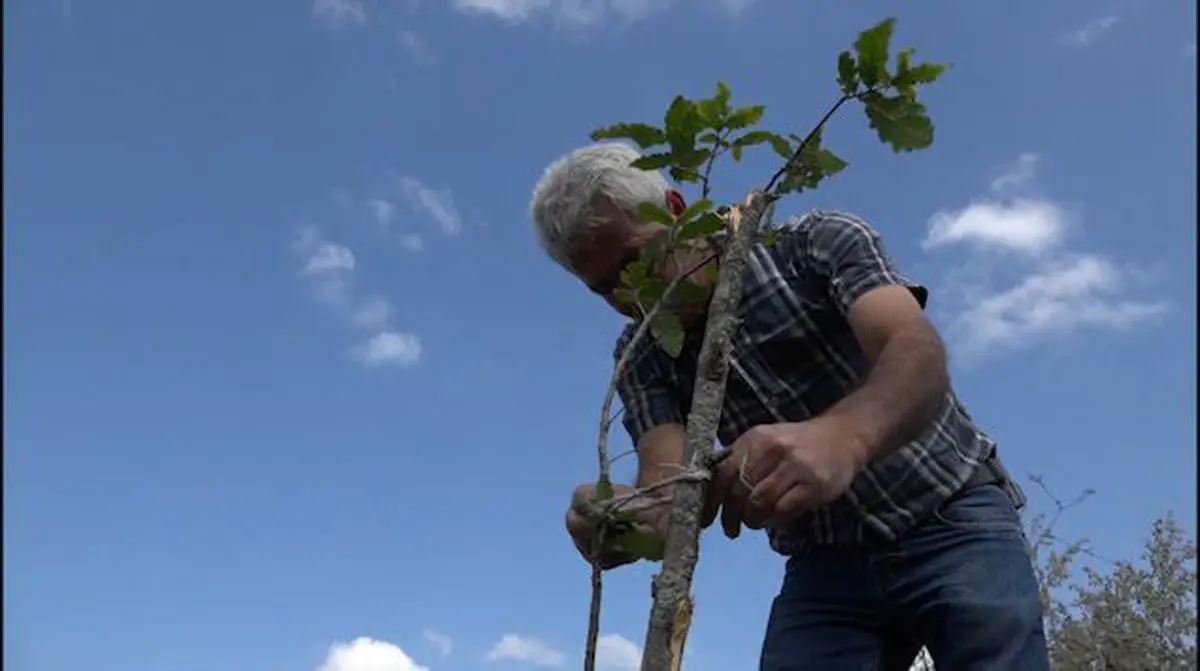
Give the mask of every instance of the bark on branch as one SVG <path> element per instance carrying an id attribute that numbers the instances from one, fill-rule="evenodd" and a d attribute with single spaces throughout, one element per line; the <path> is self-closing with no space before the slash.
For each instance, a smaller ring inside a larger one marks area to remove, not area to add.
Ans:
<path id="1" fill-rule="evenodd" d="M 771 201 L 765 191 L 754 191 L 739 205 L 730 209 L 727 222 L 730 235 L 721 255 L 716 286 L 709 306 L 705 334 L 697 363 L 697 372 L 687 424 L 685 449 L 681 465 L 686 470 L 702 467 L 711 453 L 723 405 L 732 342 L 739 322 L 738 312 L 749 248 L 760 227 L 761 220 Z M 681 482 L 676 486 L 669 528 L 665 542 L 662 570 L 654 579 L 654 599 L 643 651 L 641 671 L 678 671 L 681 667 L 684 646 L 692 618 L 691 583 L 697 561 L 702 512 L 708 480 Z"/>

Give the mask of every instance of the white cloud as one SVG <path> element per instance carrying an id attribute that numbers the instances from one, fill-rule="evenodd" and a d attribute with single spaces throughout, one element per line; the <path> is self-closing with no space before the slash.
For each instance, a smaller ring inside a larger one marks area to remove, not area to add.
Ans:
<path id="1" fill-rule="evenodd" d="M 545 10 L 559 4 L 551 0 L 455 0 L 455 7 L 461 11 L 482 13 L 492 15 L 503 20 L 515 22 L 524 20 L 530 17 L 535 10 Z"/>
<path id="2" fill-rule="evenodd" d="M 318 301 L 339 306 L 343 306 L 349 302 L 350 276 L 355 267 L 355 258 L 351 250 L 343 245 L 324 241 L 314 227 L 304 227 L 299 232 L 293 248 L 304 257 L 301 274 L 307 278 Z"/>
<path id="3" fill-rule="evenodd" d="M 351 349 L 352 356 L 367 366 L 390 365 L 408 366 L 417 363 L 421 356 L 421 344 L 417 335 L 392 330 L 390 324 L 393 311 L 389 302 L 378 296 L 361 301 L 356 300 L 351 281 L 356 262 L 353 252 L 346 246 L 324 240 L 315 227 L 303 227 L 299 233 L 293 249 L 304 258 L 300 274 L 311 282 L 315 299 L 330 306 L 351 324 L 370 333 L 368 339 Z"/>
<path id="4" fill-rule="evenodd" d="M 1091 46 L 1107 35 L 1119 23 L 1120 19 L 1116 14 L 1106 14 L 1092 19 L 1077 29 L 1063 35 L 1059 40 L 1066 45 L 1081 48 Z"/>
<path id="5" fill-rule="evenodd" d="M 665 9 L 672 4 L 671 0 L 455 0 L 454 5 L 459 11 L 490 16 L 511 24 L 523 23 L 543 15 L 560 25 L 580 27 L 598 23 L 611 17 L 629 21 L 637 20 Z M 709 3 L 728 13 L 737 13 L 749 6 L 754 0 L 708 0 Z"/>
<path id="6" fill-rule="evenodd" d="M 596 667 L 600 671 L 639 671 L 641 664 L 642 653 L 640 647 L 631 641 L 619 635 L 613 634 L 599 636 L 597 643 Z"/>
<path id="7" fill-rule="evenodd" d="M 352 349 L 351 354 L 363 363 L 371 367 L 388 365 L 399 366 L 410 366 L 417 363 L 421 359 L 422 349 L 419 337 L 413 334 L 393 331 L 382 331 L 372 336 L 367 340 Z"/>
<path id="8" fill-rule="evenodd" d="M 922 245 L 927 250 L 965 242 L 981 248 L 1006 248 L 1030 254 L 1038 254 L 1056 246 L 1061 242 L 1067 229 L 1067 220 L 1059 204 L 1046 200 L 1031 199 L 1007 202 L 995 201 L 984 201 L 973 203 L 961 209 L 936 213 L 931 219 L 929 229 Z"/>
<path id="9" fill-rule="evenodd" d="M 367 18 L 364 5 L 362 0 L 314 0 L 312 7 L 313 16 L 323 21 L 331 27 L 340 28 L 363 25 L 367 22 Z"/>
<path id="10" fill-rule="evenodd" d="M 1037 256 L 1057 246 L 1063 241 L 1068 228 L 1068 218 L 1057 203 L 1041 198 L 1026 197 L 1011 199 L 1003 197 L 1013 191 L 1025 190 L 1034 179 L 1039 159 L 1036 154 L 1027 152 L 1019 155 L 1016 160 L 1004 167 L 990 184 L 992 195 L 959 209 L 938 212 L 930 219 L 930 225 L 922 245 L 927 250 L 958 244 L 968 244 L 978 249 L 1005 249 Z"/>
<path id="11" fill-rule="evenodd" d="M 360 637 L 349 643 L 335 643 L 330 649 L 324 663 L 319 666 L 316 671 L 429 671 L 429 667 L 419 665 L 397 645 L 365 637 Z"/>
<path id="12" fill-rule="evenodd" d="M 421 633 L 426 642 L 437 650 L 442 657 L 447 657 L 452 653 L 453 647 L 451 638 L 444 634 L 430 629 L 426 629 Z"/>
<path id="13" fill-rule="evenodd" d="M 536 638 L 510 634 L 506 634 L 490 649 L 486 656 L 487 662 L 510 661 L 518 661 L 541 667 L 555 667 L 560 666 L 566 661 L 566 656 L 548 644 Z"/>
<path id="14" fill-rule="evenodd" d="M 443 232 L 448 235 L 455 235 L 461 231 L 461 219 L 449 191 L 445 189 L 434 189 L 411 177 L 400 177 L 399 186 L 410 207 L 424 214 L 434 220 Z"/>
<path id="15" fill-rule="evenodd" d="M 1087 326 L 1122 330 L 1164 313 L 1167 307 L 1163 303 L 1124 299 L 1120 296 L 1127 278 L 1113 262 L 1097 255 L 1082 255 L 1077 257 L 1060 259 L 1039 269 L 1014 286 L 987 296 L 972 305 L 959 315 L 951 327 L 952 338 L 959 343 L 959 351 L 969 356 L 996 349 L 1020 347 L 1044 336 L 1070 334 Z"/>
<path id="16" fill-rule="evenodd" d="M 958 302 L 948 331 L 955 353 L 969 357 L 997 350 L 1023 347 L 1045 338 L 1070 334 L 1085 328 L 1124 329 L 1164 313 L 1166 304 L 1128 298 L 1130 273 L 1111 260 L 1097 254 L 1080 253 L 1067 249 L 1068 220 L 1059 204 L 1047 198 L 1004 198 L 998 193 L 1029 184 L 1035 177 L 1036 156 L 1025 154 L 991 184 L 993 195 L 958 210 L 942 211 L 931 217 L 923 245 L 928 251 L 962 244 L 972 251 L 960 270 L 946 282 L 942 295 Z M 996 270 L 1015 273 L 1016 280 L 998 288 Z M 1014 256 L 995 257 L 991 252 L 1019 252 Z M 998 259 L 1004 262 L 1000 267 L 994 265 Z"/>

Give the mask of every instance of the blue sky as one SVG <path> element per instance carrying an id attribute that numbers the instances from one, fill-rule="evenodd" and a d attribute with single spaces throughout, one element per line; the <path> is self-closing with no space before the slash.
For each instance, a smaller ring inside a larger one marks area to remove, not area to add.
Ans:
<path id="1" fill-rule="evenodd" d="M 767 104 L 770 126 L 804 131 L 835 97 L 834 55 L 893 7 L 887 3 L 788 3 L 781 0 L 448 0 L 203 2 L 22 0 L 5 3 L 5 105 L 4 664 L 26 671 L 380 671 L 573 668 L 586 628 L 587 570 L 564 535 L 561 516 L 573 485 L 594 475 L 593 432 L 619 321 L 539 252 L 527 214 L 528 194 L 544 166 L 606 122 L 656 119 L 674 94 L 707 95 L 718 78 L 730 82 L 736 101 Z M 1043 2 L 906 5 L 895 40 L 956 68 L 926 94 L 938 131 L 932 150 L 898 157 L 874 140 L 856 109 L 835 120 L 825 140 L 852 165 L 817 193 L 781 204 L 780 214 L 822 206 L 850 210 L 876 223 L 901 267 L 933 288 L 930 311 L 949 339 L 957 389 L 1016 474 L 1040 473 L 1065 498 L 1088 486 L 1098 493 L 1063 521 L 1062 536 L 1089 535 L 1102 555 L 1131 557 L 1156 514 L 1174 509 L 1190 530 L 1195 523 L 1195 6 L 1142 0 Z M 754 534 L 732 543 L 713 533 L 705 537 L 689 666 L 700 671 L 752 668 L 783 562 Z M 632 669 L 648 609 L 647 566 L 612 573 L 605 614 L 607 669 Z M 760 154 L 720 173 L 718 195 L 731 200 L 769 174 L 771 156 Z"/>

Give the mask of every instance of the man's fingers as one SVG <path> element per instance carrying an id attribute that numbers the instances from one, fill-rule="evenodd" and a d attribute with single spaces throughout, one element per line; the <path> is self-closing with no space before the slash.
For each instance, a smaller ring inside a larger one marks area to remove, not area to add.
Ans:
<path id="1" fill-rule="evenodd" d="M 708 488 L 702 519 L 702 528 L 706 528 L 714 522 L 718 511 L 728 496 L 732 484 L 737 476 L 736 455 L 729 455 L 716 469 Z"/>
<path id="2" fill-rule="evenodd" d="M 766 520 L 775 514 L 777 503 L 781 496 L 792 488 L 796 483 L 795 475 L 792 469 L 776 467 L 753 487 L 747 498 L 746 504 L 743 510 L 743 519 L 747 527 L 754 529 L 761 529 Z"/>
<path id="3" fill-rule="evenodd" d="M 796 482 L 776 500 L 774 508 L 774 516 L 781 520 L 791 520 L 819 503 L 819 493 L 816 488 L 801 482 Z"/>
<path id="4" fill-rule="evenodd" d="M 725 536 L 730 539 L 736 539 L 740 534 L 740 530 L 742 522 L 741 517 L 741 511 L 742 501 L 739 499 L 728 499 L 722 504 L 721 519 L 721 523 Z"/>

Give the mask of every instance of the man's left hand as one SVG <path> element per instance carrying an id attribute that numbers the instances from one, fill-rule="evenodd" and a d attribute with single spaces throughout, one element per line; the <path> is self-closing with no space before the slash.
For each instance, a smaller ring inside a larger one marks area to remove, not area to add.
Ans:
<path id="1" fill-rule="evenodd" d="M 789 521 L 811 508 L 833 501 L 844 493 L 869 458 L 869 448 L 839 417 L 823 417 L 801 422 L 754 426 L 736 440 L 730 448 L 731 452 L 718 467 L 710 484 L 703 520 L 705 528 L 714 521 L 718 506 L 721 510 L 722 527 L 729 538 L 737 538 L 742 524 L 752 529 L 760 529 L 768 520 Z"/>

